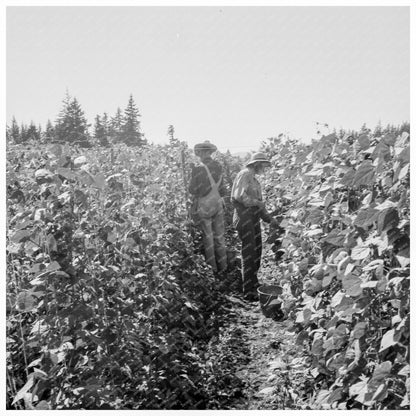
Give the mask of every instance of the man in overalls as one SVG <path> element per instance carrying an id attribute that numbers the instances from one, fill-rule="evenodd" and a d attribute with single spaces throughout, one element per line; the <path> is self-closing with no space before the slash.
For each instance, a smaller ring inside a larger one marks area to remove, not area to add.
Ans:
<path id="1" fill-rule="evenodd" d="M 244 297 L 250 301 L 254 301 L 258 300 L 257 289 L 259 285 L 257 274 L 260 267 L 262 250 L 262 241 L 260 219 L 276 227 L 277 222 L 267 211 L 263 202 L 261 186 L 255 176 L 264 172 L 265 168 L 272 165 L 264 153 L 259 152 L 252 155 L 250 161 L 246 164 L 246 168 L 239 172 L 234 181 L 231 193 L 231 199 L 235 208 L 234 212 L 233 221 L 234 225 L 237 230 L 242 243 L 242 276 Z"/>
<path id="2" fill-rule="evenodd" d="M 199 224 L 202 231 L 206 262 L 210 265 L 215 273 L 224 274 L 227 268 L 227 258 L 225 242 L 224 204 L 221 198 L 218 204 L 218 206 L 210 216 L 199 215 Z M 210 156 L 216 151 L 217 147 L 208 141 L 194 145 L 194 152 L 200 159 L 202 165 L 194 167 L 192 171 L 192 175 L 189 187 L 189 191 L 193 196 L 199 200 L 207 196 L 212 190 L 211 181 L 218 190 L 219 196 L 223 197 L 226 191 L 222 175 L 222 166 Z"/>

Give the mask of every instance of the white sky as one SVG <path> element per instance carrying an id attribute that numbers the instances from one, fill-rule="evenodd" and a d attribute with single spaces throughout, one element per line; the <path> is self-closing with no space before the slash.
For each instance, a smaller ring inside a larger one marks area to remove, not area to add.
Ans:
<path id="1" fill-rule="evenodd" d="M 148 140 L 158 143 L 166 142 L 168 125 L 173 124 L 178 138 L 192 144 L 207 139 L 217 144 L 220 150 L 245 151 L 256 149 L 263 139 L 285 132 L 306 141 L 315 136 L 317 121 L 338 127 L 359 129 L 364 122 L 372 129 L 379 121 L 397 124 L 410 118 L 410 90 L 409 7 L 403 7 L 84 7 L 8 7 L 6 15 L 6 120 L 9 124 L 13 114 L 19 122 L 28 123 L 32 120 L 43 127 L 48 119 L 55 120 L 67 90 L 78 99 L 91 124 L 96 114 L 107 112 L 111 117 L 119 106 L 124 111 L 131 92 L 141 113 L 142 129 Z"/>

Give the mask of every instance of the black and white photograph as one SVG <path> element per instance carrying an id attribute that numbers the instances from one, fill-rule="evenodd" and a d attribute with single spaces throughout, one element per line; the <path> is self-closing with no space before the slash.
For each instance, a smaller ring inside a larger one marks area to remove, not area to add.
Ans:
<path id="1" fill-rule="evenodd" d="M 6 1 L 2 7 L 4 59 L 3 163 L 4 208 L 3 371 L 3 411 L 63 410 L 113 414 L 117 411 L 328 411 L 400 410 L 411 414 L 410 274 L 411 74 L 415 6 L 413 2 L 226 2 L 40 2 Z"/>

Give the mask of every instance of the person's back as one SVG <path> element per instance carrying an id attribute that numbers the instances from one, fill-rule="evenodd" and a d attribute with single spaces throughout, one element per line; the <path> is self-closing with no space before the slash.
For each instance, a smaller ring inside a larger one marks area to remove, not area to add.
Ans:
<path id="1" fill-rule="evenodd" d="M 214 272 L 224 272 L 227 267 L 227 260 L 225 244 L 224 206 L 222 198 L 225 194 L 225 189 L 222 177 L 222 168 L 220 164 L 211 158 L 211 154 L 217 150 L 216 146 L 207 141 L 194 146 L 195 154 L 200 158 L 202 165 L 194 167 L 192 171 L 192 175 L 189 187 L 189 192 L 197 199 L 197 213 L 199 217 L 199 224 L 202 230 L 206 261 L 213 268 Z"/>
<path id="2" fill-rule="evenodd" d="M 191 181 L 189 187 L 189 192 L 199 198 L 207 195 L 211 190 L 211 186 L 210 181 L 208 175 L 204 166 L 195 166 L 192 171 Z M 209 169 L 213 179 L 217 184 L 220 179 L 222 174 L 222 167 L 217 161 L 212 159 L 210 154 L 200 161 Z M 219 192 L 221 197 L 225 196 L 225 188 L 222 179 L 219 185 Z"/>

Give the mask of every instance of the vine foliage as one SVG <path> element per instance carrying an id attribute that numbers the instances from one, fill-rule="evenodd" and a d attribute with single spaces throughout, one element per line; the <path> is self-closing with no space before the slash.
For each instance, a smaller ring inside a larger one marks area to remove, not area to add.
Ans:
<path id="1" fill-rule="evenodd" d="M 308 146 L 278 138 L 263 144 L 264 150 L 273 156 L 273 166 L 267 177 L 268 200 L 279 202 L 277 210 L 284 208 L 285 213 L 280 224 L 281 234 L 274 237 L 274 248 L 281 273 L 280 282 L 290 290 L 297 303 L 296 313 L 292 311 L 297 342 L 309 350 L 311 370 L 316 382 L 316 394 L 310 403 L 305 404 L 306 408 L 370 409 L 409 408 L 410 251 L 409 197 L 410 193 L 409 172 L 409 133 L 398 134 L 385 134 L 378 137 L 363 133 L 353 140 L 348 136 L 340 138 L 333 134 L 325 136 Z"/>
<path id="2" fill-rule="evenodd" d="M 202 408 L 220 406 L 224 401 L 212 395 L 213 384 L 224 372 L 215 362 L 208 365 L 205 355 L 208 341 L 218 332 L 225 301 L 211 270 L 206 266 L 202 256 L 194 247 L 189 233 L 180 146 L 147 146 L 133 149 L 122 144 L 112 149 L 79 149 L 65 145 L 56 144 L 40 147 L 12 145 L 8 150 L 7 180 L 8 190 L 7 299 L 7 386 L 8 408 L 45 409 L 115 409 Z"/>

